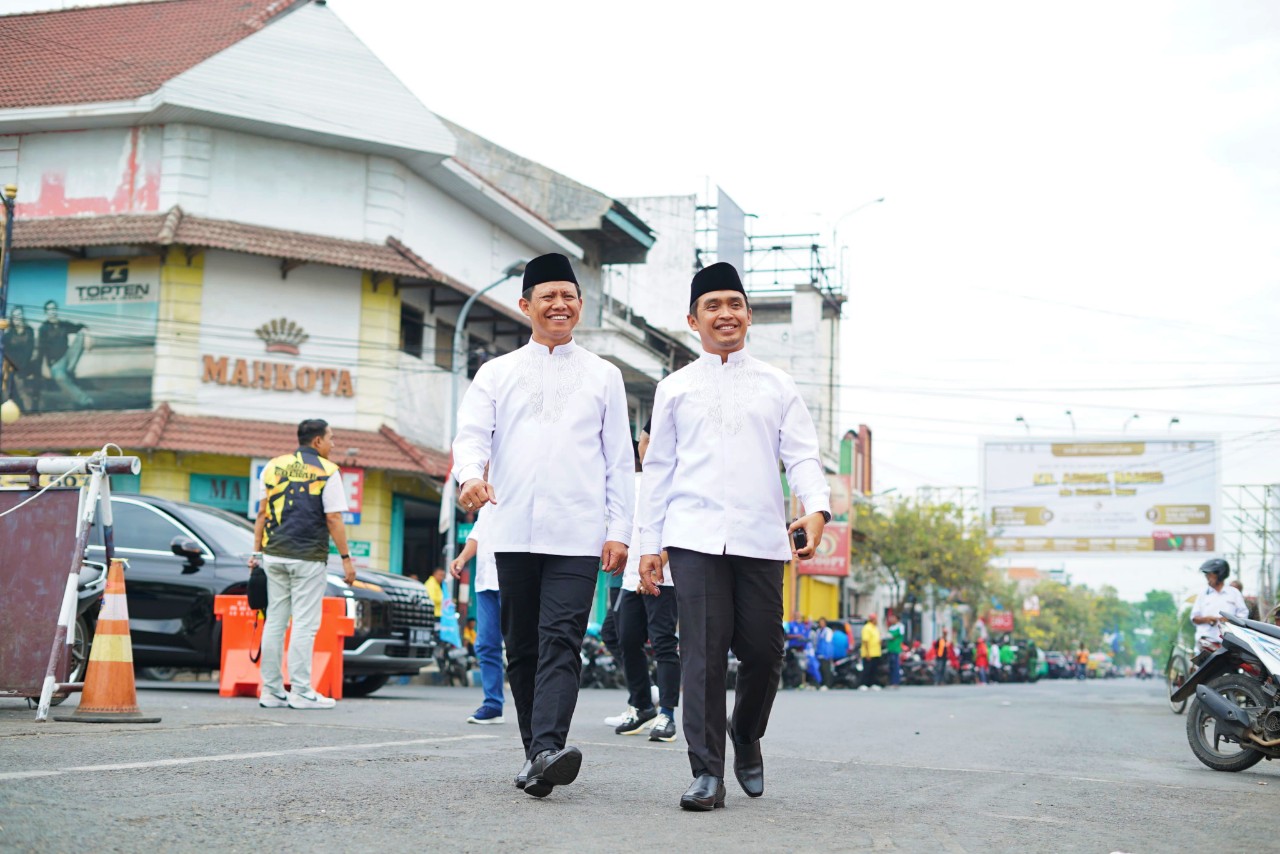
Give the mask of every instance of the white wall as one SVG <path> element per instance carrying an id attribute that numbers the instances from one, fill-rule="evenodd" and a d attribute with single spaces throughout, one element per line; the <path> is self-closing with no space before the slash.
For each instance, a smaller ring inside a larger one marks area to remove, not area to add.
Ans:
<path id="1" fill-rule="evenodd" d="M 482 288 L 499 278 L 509 265 L 519 260 L 527 260 L 542 253 L 521 242 L 417 175 L 410 174 L 406 177 L 405 192 L 404 242 L 435 267 L 474 288 Z M 520 294 L 520 283 L 517 278 L 490 292 L 490 296 L 514 308 Z"/>
<path id="2" fill-rule="evenodd" d="M 161 174 L 162 130 L 156 127 L 90 130 L 62 133 L 40 133 L 0 137 L 0 167 L 9 162 L 8 179 L 18 185 L 17 215 L 21 217 L 55 217 L 153 212 L 157 210 Z"/>
<path id="3" fill-rule="evenodd" d="M 278 260 L 218 251 L 209 251 L 205 260 L 199 354 L 229 358 L 228 373 L 238 357 L 251 364 L 256 360 L 293 365 L 295 371 L 304 367 L 349 370 L 357 397 L 361 392 L 362 367 L 357 356 L 361 311 L 360 272 L 310 264 L 293 270 L 282 282 Z M 357 398 L 321 394 L 319 382 L 312 392 L 263 390 L 200 381 L 193 411 L 204 415 L 295 422 L 304 417 L 321 417 L 338 426 L 355 427 Z M 297 355 L 267 352 L 254 330 L 275 318 L 285 317 L 303 327 L 309 337 Z M 203 359 L 190 368 L 203 374 Z M 190 412 L 191 406 L 174 406 Z"/>
<path id="4" fill-rule="evenodd" d="M 688 334 L 686 319 L 690 282 L 695 271 L 696 251 L 696 196 L 635 197 L 621 201 L 656 232 L 657 238 L 644 264 L 618 265 L 611 266 L 612 279 L 607 286 L 614 301 L 630 305 L 634 314 L 642 316 L 651 325 L 683 336 Z"/>

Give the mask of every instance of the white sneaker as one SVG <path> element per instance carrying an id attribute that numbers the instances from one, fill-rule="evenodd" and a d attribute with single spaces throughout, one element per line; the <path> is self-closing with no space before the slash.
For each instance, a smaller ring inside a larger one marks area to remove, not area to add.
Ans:
<path id="1" fill-rule="evenodd" d="M 289 706 L 288 696 L 284 694 L 275 694 L 264 689 L 260 694 L 259 705 L 264 708 L 284 708 Z"/>
<path id="2" fill-rule="evenodd" d="M 882 690 L 881 686 L 877 684 L 873 684 L 871 687 L 872 692 L 873 691 L 878 691 Z"/>
<path id="3" fill-rule="evenodd" d="M 326 709 L 333 708 L 336 704 L 335 700 L 313 691 L 308 694 L 303 694 L 295 692 L 290 692 L 286 704 L 292 709 Z"/>
<path id="4" fill-rule="evenodd" d="M 623 723 L 629 716 L 632 711 L 631 707 L 628 707 L 628 710 L 621 714 L 604 718 L 603 723 L 607 726 L 615 728 Z"/>

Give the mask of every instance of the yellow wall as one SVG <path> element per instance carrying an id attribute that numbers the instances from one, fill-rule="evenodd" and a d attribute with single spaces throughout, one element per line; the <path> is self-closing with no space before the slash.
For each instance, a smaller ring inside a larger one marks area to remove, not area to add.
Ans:
<path id="1" fill-rule="evenodd" d="M 807 619 L 816 619 L 823 616 L 833 620 L 839 616 L 839 586 L 822 582 L 808 576 L 799 576 L 799 600 L 797 605 L 796 594 L 796 576 L 791 564 L 787 564 L 784 571 L 784 587 L 783 596 L 785 620 L 790 620 L 793 613 L 797 610 Z"/>
<path id="2" fill-rule="evenodd" d="M 194 254 L 189 261 L 183 249 L 175 247 L 168 250 L 161 269 L 161 292 L 158 310 L 158 332 L 156 344 L 156 373 L 153 379 L 153 399 L 157 401 L 196 401 L 198 374 L 193 366 L 199 363 L 198 356 L 202 311 L 204 254 Z"/>
<path id="3" fill-rule="evenodd" d="M 394 423 L 394 394 L 399 346 L 401 301 L 392 282 L 384 281 L 375 284 L 373 275 L 367 272 L 362 275 L 362 293 L 359 338 L 360 392 L 357 398 L 357 420 L 355 425 L 358 429 L 377 430 L 384 423 Z"/>

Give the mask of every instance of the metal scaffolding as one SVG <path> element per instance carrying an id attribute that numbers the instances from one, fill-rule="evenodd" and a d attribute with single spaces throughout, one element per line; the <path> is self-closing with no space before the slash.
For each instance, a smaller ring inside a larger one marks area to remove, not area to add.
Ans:
<path id="1" fill-rule="evenodd" d="M 1280 484 L 1264 485 L 1228 485 L 1223 488 L 1219 553 L 1231 561 L 1248 594 L 1257 594 L 1260 613 L 1264 618 L 1276 604 L 1276 587 L 1280 556 Z"/>

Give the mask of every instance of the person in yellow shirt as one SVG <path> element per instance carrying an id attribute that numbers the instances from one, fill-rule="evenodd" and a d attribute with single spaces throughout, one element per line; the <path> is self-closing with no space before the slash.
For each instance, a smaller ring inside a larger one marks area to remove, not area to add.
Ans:
<path id="1" fill-rule="evenodd" d="M 433 570 L 432 574 L 426 581 L 424 585 L 433 604 L 436 618 L 438 622 L 442 614 L 443 602 L 443 585 L 445 577 L 445 571 L 443 567 L 438 567 Z"/>
<path id="2" fill-rule="evenodd" d="M 876 681 L 882 652 L 881 637 L 875 613 L 869 615 L 862 629 L 861 638 L 861 654 L 863 665 L 863 683 L 859 690 L 880 690 L 880 686 Z"/>

